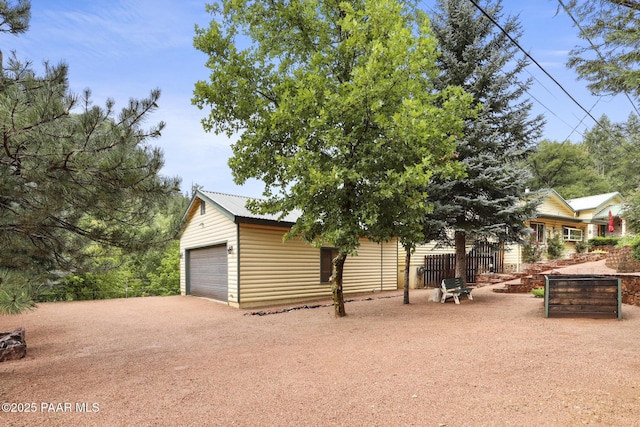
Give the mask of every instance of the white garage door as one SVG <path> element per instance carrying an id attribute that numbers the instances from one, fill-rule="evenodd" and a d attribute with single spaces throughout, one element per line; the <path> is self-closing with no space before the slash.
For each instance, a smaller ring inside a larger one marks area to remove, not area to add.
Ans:
<path id="1" fill-rule="evenodd" d="M 189 251 L 189 293 L 192 295 L 206 297 L 226 302 L 228 301 L 228 289 L 227 254 L 226 245 L 219 245 L 204 248 L 194 249 Z"/>

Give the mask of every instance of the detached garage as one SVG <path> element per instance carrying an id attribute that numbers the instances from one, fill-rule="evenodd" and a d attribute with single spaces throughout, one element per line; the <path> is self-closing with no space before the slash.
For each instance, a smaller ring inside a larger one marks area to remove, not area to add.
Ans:
<path id="1" fill-rule="evenodd" d="M 283 237 L 298 217 L 293 213 L 279 221 L 275 216 L 253 214 L 245 208 L 248 198 L 206 191 L 196 191 L 185 214 L 185 224 L 180 243 L 181 294 L 210 298 L 237 307 L 254 307 L 331 297 L 331 291 L 328 282 L 332 267 L 330 262 L 336 248 L 316 248 L 299 239 L 283 242 Z M 344 275 L 344 294 L 397 289 L 397 270 L 398 250 L 396 241 L 380 244 L 362 240 L 357 256 L 347 258 Z"/>

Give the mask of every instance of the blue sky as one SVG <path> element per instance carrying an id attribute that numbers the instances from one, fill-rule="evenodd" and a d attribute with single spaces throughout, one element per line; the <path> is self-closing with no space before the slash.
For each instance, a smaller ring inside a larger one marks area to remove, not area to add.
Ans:
<path id="1" fill-rule="evenodd" d="M 207 79 L 206 56 L 192 47 L 195 24 L 206 27 L 212 17 L 205 12 L 205 0 L 32 0 L 32 17 L 30 31 L 18 37 L 0 33 L 0 46 L 6 57 L 11 50 L 15 51 L 20 59 L 30 59 L 40 72 L 45 59 L 52 63 L 63 61 L 69 64 L 70 89 L 78 94 L 87 88 L 91 89 L 94 103 L 102 105 L 107 98 L 114 98 L 117 108 L 124 108 L 129 98 L 144 98 L 154 87 L 162 90 L 158 111 L 151 118 L 150 124 L 165 120 L 167 125 L 161 137 L 153 142 L 164 150 L 165 160 L 164 175 L 181 176 L 183 191 L 189 190 L 192 184 L 200 184 L 207 190 L 259 197 L 263 188 L 259 182 L 252 181 L 241 187 L 234 184 L 227 164 L 232 141 L 225 136 L 204 133 L 199 120 L 207 113 L 190 104 L 195 81 Z M 597 118 L 606 113 L 613 122 L 625 122 L 632 109 L 630 102 L 622 96 L 601 98 L 592 96 L 573 71 L 565 67 L 568 51 L 580 42 L 568 16 L 563 13 L 556 15 L 556 0 L 519 1 L 503 0 L 505 13 L 518 14 L 524 31 L 520 44 L 587 109 Z M 532 63 L 524 77 L 535 78 L 530 94 L 538 100 L 534 102 L 535 113 L 544 115 L 547 122 L 543 137 L 554 140 L 579 142 L 582 138 L 579 133 L 594 126 L 594 122 L 547 77 Z M 422 3 L 428 6 L 434 1 L 426 0 Z"/>

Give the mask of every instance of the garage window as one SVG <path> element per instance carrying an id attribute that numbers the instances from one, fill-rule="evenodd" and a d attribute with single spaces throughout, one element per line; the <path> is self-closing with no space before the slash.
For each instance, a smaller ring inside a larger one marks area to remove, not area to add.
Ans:
<path id="1" fill-rule="evenodd" d="M 329 283 L 331 275 L 333 274 L 333 265 L 332 261 L 338 254 L 338 250 L 334 248 L 321 248 L 321 264 L 320 268 L 321 272 L 321 283 Z"/>

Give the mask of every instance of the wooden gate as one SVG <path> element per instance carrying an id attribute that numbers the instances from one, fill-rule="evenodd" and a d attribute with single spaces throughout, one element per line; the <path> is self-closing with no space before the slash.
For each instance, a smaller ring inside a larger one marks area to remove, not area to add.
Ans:
<path id="1" fill-rule="evenodd" d="M 474 247 L 467 255 L 466 283 L 475 283 L 477 274 L 485 272 L 494 272 L 499 273 L 503 272 L 504 262 L 504 250 L 495 246 L 487 244 L 482 244 Z M 443 279 L 455 277 L 455 254 L 448 253 L 446 254 L 441 254 L 425 256 L 424 265 L 424 283 L 425 287 L 438 287 Z"/>

